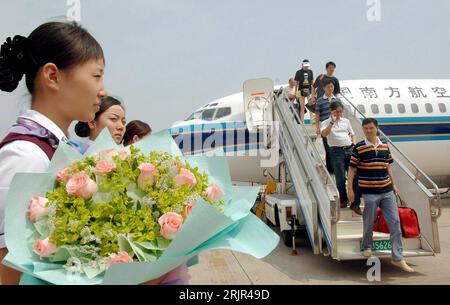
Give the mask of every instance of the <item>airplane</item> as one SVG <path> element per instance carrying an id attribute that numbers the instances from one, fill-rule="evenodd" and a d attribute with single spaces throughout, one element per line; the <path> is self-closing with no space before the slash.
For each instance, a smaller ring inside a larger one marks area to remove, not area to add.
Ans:
<path id="1" fill-rule="evenodd" d="M 448 159 L 450 148 L 450 79 L 364 79 L 362 80 L 348 80 L 340 81 L 341 93 L 341 100 L 353 104 L 363 116 L 376 118 L 379 122 L 381 130 L 440 187 L 450 187 L 450 163 Z M 229 159 L 230 169 L 233 180 L 252 184 L 257 183 L 264 183 L 267 179 L 260 166 L 260 159 L 270 153 L 270 149 L 264 147 L 265 142 L 260 132 L 250 132 L 246 127 L 246 117 L 242 92 L 215 100 L 194 111 L 185 121 L 177 121 L 169 129 L 177 143 L 189 143 L 190 145 L 179 144 L 183 152 L 189 154 L 207 153 L 206 146 L 213 146 L 209 149 L 222 148 Z M 311 112 L 305 113 L 305 124 L 311 124 Z M 277 175 L 277 166 L 267 168 L 271 175 Z M 274 87 L 275 92 L 288 85 L 279 85 Z M 223 132 L 217 137 L 217 131 Z"/>

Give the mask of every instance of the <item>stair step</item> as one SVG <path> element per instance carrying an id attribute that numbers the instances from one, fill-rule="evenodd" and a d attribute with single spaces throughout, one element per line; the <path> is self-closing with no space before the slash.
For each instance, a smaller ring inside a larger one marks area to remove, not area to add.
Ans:
<path id="1" fill-rule="evenodd" d="M 361 247 L 362 235 L 341 235 L 343 236 L 338 236 L 338 240 L 337 247 L 339 254 L 340 252 L 351 253 L 349 252 L 357 253 L 361 253 Z M 417 250 L 417 249 L 425 251 L 426 250 L 421 249 L 421 241 L 419 237 L 417 238 L 407 238 L 409 239 L 402 238 L 402 243 L 404 251 Z M 384 233 L 374 232 L 373 240 L 375 241 L 386 240 L 390 240 L 390 235 Z"/>
<path id="2" fill-rule="evenodd" d="M 357 214 L 352 210 L 348 208 L 344 208 L 346 209 L 340 209 L 340 213 L 339 222 L 344 221 L 361 221 L 363 220 L 362 216 Z"/>
<path id="3" fill-rule="evenodd" d="M 364 257 L 361 252 L 353 252 L 349 251 L 347 252 L 343 252 L 339 251 L 338 255 L 337 260 L 358 260 L 362 259 L 366 260 L 369 258 Z M 434 253 L 430 251 L 426 251 L 422 249 L 412 249 L 408 250 L 404 250 L 403 252 L 403 256 L 406 257 L 415 257 L 430 256 L 434 256 Z M 391 258 L 391 251 L 375 251 L 377 252 L 373 252 L 373 256 L 380 258 Z"/>
<path id="4" fill-rule="evenodd" d="M 338 234 L 338 238 L 337 236 L 338 241 L 360 241 L 362 238 L 362 234 Z M 374 232 L 373 235 L 373 240 L 389 240 L 390 236 L 390 234 L 383 233 L 379 232 Z"/>
<path id="5" fill-rule="evenodd" d="M 353 225 L 353 224 L 361 226 L 363 225 L 363 220 L 361 219 L 357 219 L 355 220 L 341 220 L 338 222 L 338 226 L 341 225 Z"/>

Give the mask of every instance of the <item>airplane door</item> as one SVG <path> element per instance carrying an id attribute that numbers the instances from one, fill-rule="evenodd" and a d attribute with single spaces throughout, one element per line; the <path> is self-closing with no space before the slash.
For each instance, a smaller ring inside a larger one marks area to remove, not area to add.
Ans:
<path id="1" fill-rule="evenodd" d="M 250 132 L 255 132 L 270 126 L 272 124 L 273 116 L 273 97 L 274 85 L 272 80 L 268 78 L 263 78 L 259 79 L 254 79 L 245 81 L 243 87 L 243 95 L 244 105 L 247 127 Z"/>

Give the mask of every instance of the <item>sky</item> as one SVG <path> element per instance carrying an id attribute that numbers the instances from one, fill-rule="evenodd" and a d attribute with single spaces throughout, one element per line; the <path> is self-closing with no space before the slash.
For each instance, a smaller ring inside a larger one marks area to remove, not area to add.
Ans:
<path id="1" fill-rule="evenodd" d="M 448 17 L 450 13 L 450 0 L 347 0 L 285 1 L 229 0 L 225 1 L 199 0 L 20 0 L 0 0 L 0 42 L 4 42 L 8 36 L 21 35 L 26 36 L 41 23 L 61 19 L 79 8 L 79 14 L 71 14 L 72 18 L 79 18 L 82 25 L 90 31 L 103 47 L 106 58 L 105 84 L 109 94 L 120 97 L 126 106 L 127 120 L 139 119 L 149 123 L 155 131 L 170 127 L 174 121 L 186 118 L 196 109 L 212 100 L 242 91 L 242 84 L 247 79 L 265 77 L 272 78 L 276 84 L 284 84 L 298 69 L 302 60 L 308 58 L 316 76 L 324 71 L 326 62 L 331 60 L 337 63 L 336 76 L 340 79 L 386 79 L 409 78 L 414 79 L 449 78 L 450 62 L 448 55 L 450 47 Z M 14 93 L 0 92 L 0 136 L 4 134 L 22 109 L 29 107 L 30 96 L 22 83 Z"/>

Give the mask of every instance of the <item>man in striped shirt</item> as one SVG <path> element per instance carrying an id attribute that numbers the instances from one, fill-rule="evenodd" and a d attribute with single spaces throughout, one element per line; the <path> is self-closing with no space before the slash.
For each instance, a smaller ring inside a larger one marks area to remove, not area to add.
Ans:
<path id="1" fill-rule="evenodd" d="M 390 231 L 390 238 L 392 246 L 392 264 L 408 272 L 415 272 L 412 268 L 408 266 L 403 257 L 402 235 L 396 199 L 398 192 L 397 188 L 395 187 L 393 174 L 390 165 L 393 161 L 388 145 L 381 142 L 377 135 L 378 133 L 378 123 L 376 119 L 370 118 L 365 118 L 362 123 L 363 129 L 366 139 L 360 142 L 354 147 L 349 167 L 347 192 L 349 200 L 353 202 L 355 195 L 352 184 L 356 174 L 358 178 L 358 189 L 364 200 L 365 206 L 363 214 L 363 238 L 362 245 L 364 250 L 363 254 L 366 258 L 372 256 L 373 230 L 374 223 L 377 213 L 377 208 L 380 207 Z"/>

